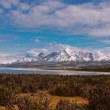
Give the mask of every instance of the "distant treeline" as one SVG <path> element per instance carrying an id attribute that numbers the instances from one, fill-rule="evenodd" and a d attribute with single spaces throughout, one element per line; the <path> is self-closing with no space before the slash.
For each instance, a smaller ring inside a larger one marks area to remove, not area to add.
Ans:
<path id="1" fill-rule="evenodd" d="M 7 94 L 9 94 L 11 91 L 13 94 L 26 93 L 35 93 L 39 90 L 47 90 L 51 95 L 64 96 L 68 96 L 72 97 L 77 96 L 85 98 L 89 100 L 89 104 L 87 108 L 87 110 L 109 110 L 110 106 L 110 76 L 100 75 L 102 76 L 75 76 L 71 75 L 67 76 L 59 75 L 47 75 L 29 74 L 5 74 L 1 73 L 0 76 L 0 104 L 2 105 L 8 102 L 3 102 L 3 94 Z M 2 91 L 6 91 L 6 93 L 4 92 Z"/>
<path id="2" fill-rule="evenodd" d="M 71 68 L 67 69 L 70 70 L 83 71 L 89 71 L 102 72 L 110 72 L 110 64 L 109 66 L 107 65 L 99 65 L 101 66 L 93 65 L 95 66 L 91 65 L 92 66 L 88 65 L 90 66 L 86 66 L 78 68 Z"/>
<path id="3" fill-rule="evenodd" d="M 110 72 L 110 66 L 93 66 L 89 67 L 84 67 L 80 70 L 87 71 L 92 71 L 105 72 Z"/>

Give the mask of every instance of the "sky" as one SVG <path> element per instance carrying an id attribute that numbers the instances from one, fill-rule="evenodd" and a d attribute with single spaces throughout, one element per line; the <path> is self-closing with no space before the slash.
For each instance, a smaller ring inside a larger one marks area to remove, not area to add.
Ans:
<path id="1" fill-rule="evenodd" d="M 23 57 L 28 51 L 38 48 L 39 49 L 47 48 L 51 45 L 54 49 L 55 46 L 60 47 L 69 45 L 75 47 L 81 48 L 82 49 L 103 50 L 108 53 L 110 53 L 110 0 L 0 0 L 0 62 L 5 61 L 5 62 L 19 58 Z"/>

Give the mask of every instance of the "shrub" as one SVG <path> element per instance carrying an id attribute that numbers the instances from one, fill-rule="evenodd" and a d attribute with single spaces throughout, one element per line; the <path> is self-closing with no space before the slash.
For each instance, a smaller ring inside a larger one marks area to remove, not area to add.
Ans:
<path id="1" fill-rule="evenodd" d="M 38 110 L 49 110 L 50 101 L 48 93 L 44 91 L 44 92 L 39 91 L 36 96 L 36 98 Z"/>
<path id="2" fill-rule="evenodd" d="M 31 96 L 31 95 L 23 97 L 17 99 L 16 103 L 19 109 L 20 110 L 49 110 L 49 106 L 50 102 L 48 97 L 46 93 L 44 92 L 39 92 L 38 94 L 34 95 Z"/>
<path id="3" fill-rule="evenodd" d="M 71 102 L 68 100 L 61 99 L 58 103 L 56 107 L 56 110 L 86 110 L 84 106 L 78 104 L 73 102 Z"/>
<path id="4" fill-rule="evenodd" d="M 6 108 L 6 110 L 13 110 L 14 108 L 14 102 L 15 96 L 13 92 L 8 88 L 4 87 L 0 87 L 0 104 L 1 106 L 5 106 Z"/>
<path id="5" fill-rule="evenodd" d="M 106 88 L 102 86 L 98 87 L 100 86 L 97 87 L 93 90 L 90 92 L 89 101 L 89 103 L 88 110 L 109 110 L 110 108 L 110 88 L 106 89 L 108 88 L 104 89 Z"/>
<path id="6" fill-rule="evenodd" d="M 24 97 L 17 99 L 17 105 L 19 109 L 20 110 L 37 110 L 37 108 L 36 101 L 33 101 L 29 96 L 25 96 L 27 97 Z"/>
<path id="7" fill-rule="evenodd" d="M 61 99 L 58 103 L 56 107 L 56 110 L 71 110 L 70 102 L 67 100 Z"/>

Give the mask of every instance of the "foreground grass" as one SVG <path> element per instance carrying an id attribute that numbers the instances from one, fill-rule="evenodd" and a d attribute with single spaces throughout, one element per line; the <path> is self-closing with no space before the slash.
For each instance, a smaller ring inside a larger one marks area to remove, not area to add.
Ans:
<path id="1" fill-rule="evenodd" d="M 5 110 L 5 107 L 0 106 L 0 110 Z"/>
<path id="2" fill-rule="evenodd" d="M 51 110 L 47 108 L 48 107 L 52 108 L 50 109 L 52 110 L 110 110 L 110 76 L 101 75 L 97 76 L 76 76 L 72 75 L 68 76 L 58 75 L 46 75 L 28 74 L 0 74 L 0 104 L 1 108 L 0 109 L 1 110 L 2 110 L 6 109 L 1 106 L 3 106 L 12 107 L 15 105 L 17 105 L 15 110 L 19 110 L 17 108 L 18 105 L 19 109 L 20 110 L 37 110 L 35 109 L 41 110 Z M 47 93 L 42 95 L 43 94 L 38 92 L 41 91 Z M 60 108 L 59 109 L 55 109 L 56 105 Z M 72 108 L 75 106 L 77 107 L 74 109 Z M 38 108 L 40 107 L 42 108 L 40 109 Z M 66 109 L 62 108 L 66 107 Z M 8 109 L 6 110 L 10 110 L 12 109 Z M 24 108 L 24 109 L 21 108 L 25 107 Z M 30 108 L 30 109 L 27 108 L 31 107 Z M 43 106 L 44 109 L 42 109 Z M 17 97 L 17 102 L 16 100 Z"/>
<path id="3" fill-rule="evenodd" d="M 79 97 L 65 97 L 55 96 L 51 96 L 51 104 L 52 110 L 54 110 L 57 104 L 61 99 L 68 100 L 71 102 L 78 103 L 76 104 L 83 105 L 88 104 L 88 101 L 86 99 Z"/>
<path id="4" fill-rule="evenodd" d="M 67 100 L 74 103 L 81 105 L 87 105 L 88 104 L 88 100 L 85 99 L 81 97 L 67 97 L 59 96 L 55 96 L 48 94 L 48 98 L 50 101 L 50 105 L 49 105 L 51 110 L 55 110 L 56 106 L 61 99 L 63 100 Z M 20 93 L 22 94 L 18 94 L 16 97 L 17 99 L 21 98 L 28 97 L 33 100 L 34 100 L 38 101 L 36 99 L 38 98 L 37 93 Z M 0 110 L 5 110 L 5 107 L 1 106 L 0 105 Z M 15 110 L 19 110 L 17 106 L 15 104 Z M 47 91 L 39 91 L 42 92 L 47 93 Z"/>

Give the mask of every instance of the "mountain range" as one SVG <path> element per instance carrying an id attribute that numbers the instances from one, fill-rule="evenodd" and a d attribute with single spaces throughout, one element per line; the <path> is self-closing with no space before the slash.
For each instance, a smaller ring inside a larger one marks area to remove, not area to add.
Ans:
<path id="1" fill-rule="evenodd" d="M 24 58 L 20 59 L 13 63 L 19 63 L 34 62 L 53 62 L 57 63 L 64 62 L 109 62 L 110 60 L 110 55 L 108 54 L 104 54 L 103 52 L 99 51 L 92 52 L 79 49 L 73 48 L 68 48 L 64 49 L 60 51 L 49 52 L 45 53 L 47 52 L 41 52 L 43 51 L 38 52 L 36 48 L 33 52 L 34 53 L 28 53 Z"/>

